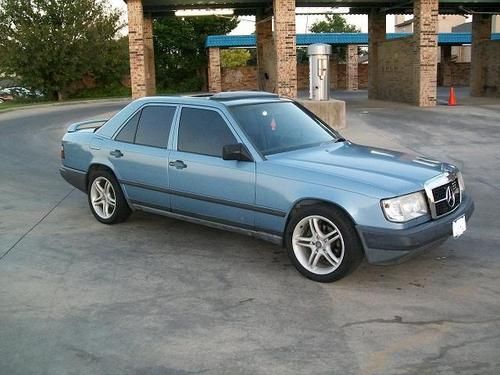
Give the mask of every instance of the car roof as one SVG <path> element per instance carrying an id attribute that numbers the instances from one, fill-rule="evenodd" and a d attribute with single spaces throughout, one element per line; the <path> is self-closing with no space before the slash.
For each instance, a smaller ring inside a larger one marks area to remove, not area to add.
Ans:
<path id="1" fill-rule="evenodd" d="M 214 94 L 199 94 L 180 96 L 161 96 L 145 97 L 137 100 L 136 102 L 141 104 L 162 103 L 166 103 L 192 105 L 197 105 L 213 107 L 229 106 L 249 104 L 255 104 L 264 103 L 272 101 L 282 101 L 286 99 L 280 98 L 277 94 L 260 91 L 233 91 L 231 92 L 222 92 Z"/>

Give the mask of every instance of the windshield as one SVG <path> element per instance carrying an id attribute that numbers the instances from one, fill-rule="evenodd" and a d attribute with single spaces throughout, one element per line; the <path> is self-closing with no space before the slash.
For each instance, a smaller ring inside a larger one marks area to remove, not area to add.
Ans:
<path id="1" fill-rule="evenodd" d="M 308 114 L 296 104 L 292 102 L 272 102 L 266 103 L 236 106 L 229 108 L 241 127 L 261 154 L 266 155 L 320 145 L 320 144 L 336 140 L 340 136 L 330 129 L 312 114 Z"/>

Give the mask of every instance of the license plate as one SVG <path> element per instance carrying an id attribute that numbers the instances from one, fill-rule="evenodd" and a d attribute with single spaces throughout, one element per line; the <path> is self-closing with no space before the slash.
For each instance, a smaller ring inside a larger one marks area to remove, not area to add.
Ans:
<path id="1" fill-rule="evenodd" d="M 453 231 L 453 237 L 456 238 L 457 238 L 463 234 L 466 230 L 466 220 L 465 215 L 464 215 L 453 221 L 452 225 Z"/>

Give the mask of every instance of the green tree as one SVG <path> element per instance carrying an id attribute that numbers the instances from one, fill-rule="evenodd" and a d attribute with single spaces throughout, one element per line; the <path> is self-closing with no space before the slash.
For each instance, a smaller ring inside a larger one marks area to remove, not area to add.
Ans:
<path id="1" fill-rule="evenodd" d="M 252 57 L 250 51 L 247 49 L 226 49 L 221 51 L 221 66 L 225 68 L 235 68 L 243 66 L 246 66 L 248 62 Z"/>
<path id="2" fill-rule="evenodd" d="M 72 82 L 77 81 L 87 74 L 104 77 L 115 72 L 118 65 L 123 69 L 123 42 L 116 40 L 117 33 L 123 26 L 120 22 L 120 12 L 111 8 L 105 0 L 80 0 L 76 1 L 60 0 L 0 0 L 0 71 L 17 76 L 27 86 L 45 90 L 50 95 L 60 100 L 64 98 Z"/>
<path id="3" fill-rule="evenodd" d="M 345 18 L 341 15 L 337 14 L 326 14 L 326 20 L 317 21 L 310 26 L 310 31 L 316 33 L 359 33 L 361 30 L 354 25 L 349 24 Z M 332 48 L 332 54 L 337 57 L 337 59 L 341 61 L 345 61 L 346 47 L 341 46 L 337 46 Z"/>
<path id="4" fill-rule="evenodd" d="M 164 90 L 181 92 L 196 91 L 206 89 L 207 81 L 206 73 L 207 67 L 207 56 L 205 48 L 206 36 L 214 34 L 227 34 L 237 26 L 239 21 L 234 17 L 223 17 L 211 16 L 189 17 L 183 18 L 172 16 L 155 20 L 154 28 L 155 59 L 157 84 L 160 90 Z"/>

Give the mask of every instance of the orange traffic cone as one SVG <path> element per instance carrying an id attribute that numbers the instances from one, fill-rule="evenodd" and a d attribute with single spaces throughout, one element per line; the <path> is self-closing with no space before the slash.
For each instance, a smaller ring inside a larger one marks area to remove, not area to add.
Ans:
<path id="1" fill-rule="evenodd" d="M 455 106 L 456 104 L 456 98 L 454 88 L 452 85 L 450 88 L 449 94 L 448 105 L 451 106 Z"/>

